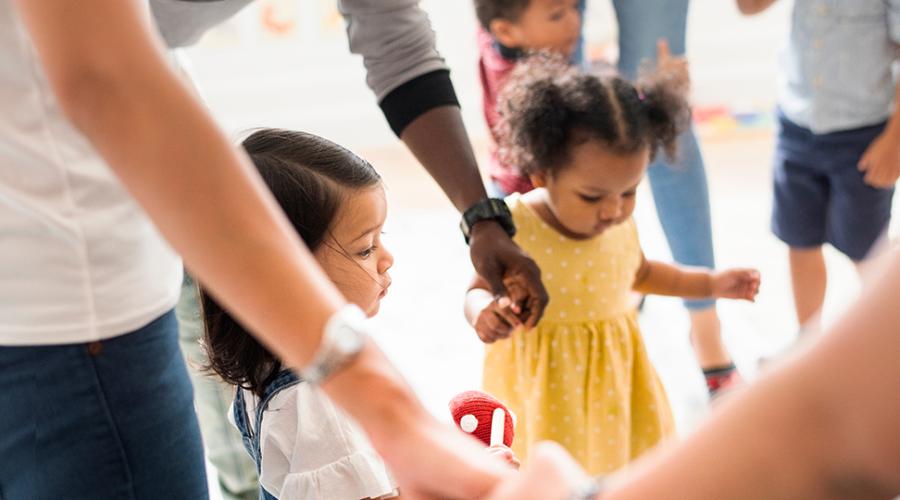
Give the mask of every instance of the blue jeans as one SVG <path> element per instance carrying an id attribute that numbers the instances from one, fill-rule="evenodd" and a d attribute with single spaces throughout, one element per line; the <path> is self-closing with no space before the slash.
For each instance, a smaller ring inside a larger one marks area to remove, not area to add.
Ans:
<path id="1" fill-rule="evenodd" d="M 661 151 L 647 171 L 659 219 L 674 258 L 679 264 L 715 268 L 708 187 L 704 163 L 694 129 L 690 128 L 679 137 L 677 154 L 674 162 L 670 162 Z M 657 40 L 665 37 L 673 55 L 682 55 L 685 51 L 686 25 L 689 0 L 613 0 L 619 28 L 619 55 L 618 68 L 623 77 L 634 80 L 643 61 L 655 61 Z M 690 310 L 708 309 L 716 303 L 712 300 L 686 300 L 685 305 Z M 580 63 L 583 58 L 583 43 L 579 43 L 578 49 L 573 57 Z M 584 10 L 585 0 L 581 0 L 580 7 Z"/>
<path id="2" fill-rule="evenodd" d="M 93 343 L 44 346 L 0 347 L 0 497 L 4 500 L 96 499 L 203 499 L 208 497 L 202 444 L 193 404 L 191 384 L 178 345 L 178 328 L 174 313 L 170 311 L 142 328 L 128 334 Z"/>

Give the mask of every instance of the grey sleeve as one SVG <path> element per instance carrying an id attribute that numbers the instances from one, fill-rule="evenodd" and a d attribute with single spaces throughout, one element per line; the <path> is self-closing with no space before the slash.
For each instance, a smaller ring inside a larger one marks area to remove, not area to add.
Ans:
<path id="1" fill-rule="evenodd" d="M 890 39 L 895 44 L 900 45 L 900 0 L 890 0 L 887 2 L 888 14 L 888 26 Z"/>
<path id="2" fill-rule="evenodd" d="M 419 6 L 419 0 L 339 0 L 338 7 L 345 20 L 351 53 L 362 55 L 367 73 L 366 81 L 379 102 L 393 90 L 401 85 L 425 74 L 439 70 L 449 70 L 435 47 L 435 36 L 426 13 Z"/>
<path id="3" fill-rule="evenodd" d="M 230 18 L 254 0 L 149 0 L 150 8 L 161 36 L 169 48 L 184 47 L 196 43 L 206 31 Z"/>

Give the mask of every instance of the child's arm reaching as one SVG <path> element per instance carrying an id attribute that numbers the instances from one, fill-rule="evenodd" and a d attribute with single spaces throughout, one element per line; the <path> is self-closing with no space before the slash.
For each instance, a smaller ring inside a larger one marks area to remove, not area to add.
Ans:
<path id="1" fill-rule="evenodd" d="M 741 13 L 745 15 L 752 15 L 757 14 L 765 10 L 773 4 L 777 0 L 737 0 L 738 7 Z"/>
<path id="2" fill-rule="evenodd" d="M 706 270 L 688 270 L 669 264 L 656 261 L 649 261 L 642 256 L 642 262 L 635 279 L 634 289 L 642 293 L 690 298 L 724 298 L 741 299 L 753 301 L 759 291 L 760 279 L 758 271 L 751 269 L 734 269 L 717 272 Z"/>
<path id="3" fill-rule="evenodd" d="M 467 292 L 464 306 L 465 315 L 469 323 L 475 330 L 480 339 L 487 344 L 508 337 L 514 329 L 522 325 L 518 315 L 517 305 L 507 297 L 496 298 L 489 290 L 489 285 L 482 277 L 476 276 Z"/>

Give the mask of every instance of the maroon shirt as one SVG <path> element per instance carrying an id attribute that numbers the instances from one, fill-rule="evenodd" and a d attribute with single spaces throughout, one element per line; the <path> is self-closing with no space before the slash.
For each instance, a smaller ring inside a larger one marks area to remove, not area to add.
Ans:
<path id="1" fill-rule="evenodd" d="M 499 52 L 491 35 L 483 29 L 479 29 L 477 37 L 479 53 L 479 71 L 483 97 L 483 113 L 493 140 L 491 145 L 488 171 L 492 180 L 507 194 L 517 192 L 524 193 L 533 189 L 531 182 L 516 166 L 504 164 L 500 159 L 498 153 L 498 139 L 495 128 L 499 121 L 498 104 L 498 95 L 514 67 L 517 61 L 505 58 Z"/>

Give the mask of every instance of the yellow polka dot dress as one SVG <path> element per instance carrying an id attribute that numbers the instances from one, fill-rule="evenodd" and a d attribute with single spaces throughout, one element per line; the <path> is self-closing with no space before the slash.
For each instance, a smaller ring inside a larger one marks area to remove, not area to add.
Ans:
<path id="1" fill-rule="evenodd" d="M 580 241 L 566 238 L 542 221 L 515 193 L 506 199 L 518 229 L 515 241 L 537 261 L 551 300 L 540 323 L 530 331 L 519 330 L 509 338 L 486 346 L 484 389 L 506 403 L 517 416 L 516 434 L 513 448 L 520 459 L 527 460 L 529 449 L 538 441 L 551 440 L 563 445 L 590 474 L 604 474 L 620 468 L 674 432 L 674 425 L 667 397 L 647 354 L 639 329 L 631 295 L 632 286 L 641 262 L 641 252 L 633 220 L 608 229 L 598 237 Z"/>

